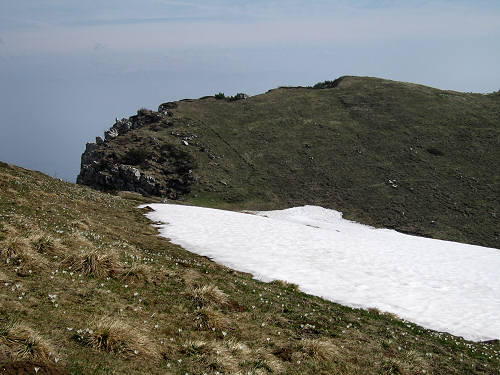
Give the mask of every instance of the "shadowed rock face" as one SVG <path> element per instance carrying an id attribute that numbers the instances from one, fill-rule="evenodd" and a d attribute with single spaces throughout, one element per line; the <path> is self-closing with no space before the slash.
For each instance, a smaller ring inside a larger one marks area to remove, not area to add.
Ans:
<path id="1" fill-rule="evenodd" d="M 342 77 L 336 80 L 322 82 L 312 87 L 281 87 L 261 95 L 225 97 L 221 92 L 218 96 L 160 104 L 157 112 L 143 109 L 130 118 L 118 120 L 104 136 L 89 144 L 83 154 L 78 182 L 102 190 L 126 190 L 207 204 L 223 204 L 245 209 L 275 209 L 308 204 L 342 211 L 346 218 L 377 227 L 391 228 L 406 233 L 500 248 L 499 216 L 500 177 L 497 171 L 500 163 L 500 96 L 496 93 L 487 95 L 446 91 L 420 85 L 366 77 Z"/>
<path id="2" fill-rule="evenodd" d="M 81 158 L 81 169 L 76 182 L 104 191 L 132 191 L 147 195 L 163 196 L 175 198 L 189 191 L 189 187 L 193 180 L 192 175 L 193 161 L 190 155 L 180 150 L 177 146 L 159 142 L 156 138 L 141 140 L 135 147 L 131 140 L 138 140 L 137 136 L 127 137 L 129 133 L 141 128 L 153 125 L 166 128 L 172 125 L 164 118 L 169 116 L 165 111 L 163 115 L 157 112 L 141 109 L 138 114 L 127 119 L 116 120 L 115 124 L 105 133 L 105 140 L 98 136 L 95 143 L 87 143 L 86 148 Z M 123 147 L 117 153 L 114 146 L 116 142 Z"/>

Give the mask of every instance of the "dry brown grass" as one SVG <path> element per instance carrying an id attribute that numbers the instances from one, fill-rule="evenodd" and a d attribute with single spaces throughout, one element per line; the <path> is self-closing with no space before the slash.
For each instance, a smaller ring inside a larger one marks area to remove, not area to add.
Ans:
<path id="1" fill-rule="evenodd" d="M 75 229 L 85 231 L 89 230 L 90 226 L 90 223 L 88 219 L 84 218 L 85 219 L 77 220 L 73 221 L 69 223 L 70 226 Z M 79 201 L 75 201 L 75 205 L 78 207 L 84 207 L 84 202 L 81 200 L 77 200 Z"/>
<path id="2" fill-rule="evenodd" d="M 222 291 L 216 286 L 212 284 L 200 286 L 188 292 L 189 296 L 192 298 L 202 306 L 215 305 L 228 305 L 229 301 L 228 295 Z"/>
<path id="3" fill-rule="evenodd" d="M 24 237 L 18 236 L 10 237 L 10 236 L 0 243 L 0 256 L 7 264 L 11 264 L 21 266 L 32 269 L 38 269 L 43 268 L 46 264 L 46 260 L 39 254 L 34 251 L 31 247 L 30 241 Z"/>
<path id="4" fill-rule="evenodd" d="M 66 247 L 70 249 L 78 250 L 78 249 L 82 250 L 87 249 L 93 249 L 94 247 L 93 243 L 88 240 L 83 234 L 82 232 L 77 231 L 70 236 L 66 237 L 62 240 L 62 244 Z"/>
<path id="5" fill-rule="evenodd" d="M 302 352 L 308 356 L 316 360 L 325 360 L 323 361 L 331 360 L 335 356 L 339 354 L 339 348 L 331 342 L 325 339 L 304 339 L 299 342 L 299 347 Z"/>
<path id="6" fill-rule="evenodd" d="M 235 354 L 228 350 L 228 348 L 219 342 L 213 341 L 208 342 L 203 340 L 188 340 L 183 346 L 181 352 L 186 355 L 192 358 L 201 365 L 206 368 L 210 368 L 214 371 L 231 374 L 236 374 L 238 370 L 240 361 L 241 363 L 243 358 L 238 358 Z"/>
<path id="7" fill-rule="evenodd" d="M 55 352 L 50 343 L 31 328 L 22 323 L 14 323 L 14 324 L 4 329 L 0 334 L 0 344 L 14 361 L 21 360 L 31 360 L 46 364 L 52 361 L 52 358 L 55 357 Z"/>
<path id="8" fill-rule="evenodd" d="M 133 263 L 130 267 L 122 268 L 120 277 L 128 279 L 133 279 L 138 281 L 142 281 L 148 283 L 153 279 L 153 275 L 154 271 L 153 271 L 152 267 L 145 264 L 139 263 Z"/>
<path id="9" fill-rule="evenodd" d="M 204 307 L 196 311 L 196 315 L 195 322 L 197 329 L 206 330 L 213 329 L 213 328 L 218 330 L 229 327 L 230 323 L 227 317 L 223 314 L 209 307 Z"/>
<path id="10" fill-rule="evenodd" d="M 198 279 L 202 276 L 201 273 L 193 269 L 187 269 L 183 272 L 182 276 L 182 280 L 183 279 L 186 286 L 188 287 L 192 287 Z"/>
<path id="11" fill-rule="evenodd" d="M 71 255 L 64 260 L 64 264 L 76 272 L 80 272 L 86 275 L 99 278 L 109 276 L 113 276 L 119 273 L 123 270 L 123 266 L 119 260 L 118 256 L 114 251 L 108 250 L 85 250 L 77 255 Z"/>
<path id="12" fill-rule="evenodd" d="M 42 234 L 36 234 L 31 237 L 30 240 L 32 248 L 37 252 L 43 254 L 54 255 L 63 253 L 64 249 L 59 240 L 52 237 L 53 236 Z"/>
<path id="13" fill-rule="evenodd" d="M 299 292 L 299 287 L 297 284 L 286 282 L 288 281 L 280 280 L 276 280 L 272 282 L 285 288 L 295 292 Z"/>
<path id="14" fill-rule="evenodd" d="M 82 341 L 89 346 L 101 351 L 110 352 L 122 355 L 126 357 L 149 358 L 159 359 L 160 355 L 156 347 L 147 336 L 142 333 L 139 329 L 133 327 L 121 320 L 111 317 L 101 317 L 93 320 L 90 326 L 92 329 L 85 331 L 82 335 Z"/>

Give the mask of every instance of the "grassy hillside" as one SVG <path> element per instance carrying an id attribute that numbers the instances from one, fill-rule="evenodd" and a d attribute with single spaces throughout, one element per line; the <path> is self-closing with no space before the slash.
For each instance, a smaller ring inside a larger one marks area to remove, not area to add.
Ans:
<path id="1" fill-rule="evenodd" d="M 38 173 L 0 163 L 0 367 L 13 373 L 15 367 L 33 375 L 36 366 L 39 374 L 347 374 L 497 374 L 500 367 L 500 343 L 472 343 L 450 335 L 427 330 L 378 312 L 352 309 L 299 293 L 294 286 L 281 282 L 263 283 L 253 280 L 249 275 L 232 271 L 205 258 L 191 254 L 161 238 L 136 206 L 145 200 L 138 194 L 109 195 L 82 186 L 66 183 Z"/>
<path id="2" fill-rule="evenodd" d="M 500 190 L 500 96 L 444 91 L 419 85 L 372 78 L 344 77 L 319 89 L 307 88 L 280 88 L 244 100 L 230 101 L 213 97 L 169 103 L 167 111 L 155 112 L 140 111 L 141 127 L 120 135 L 97 147 L 94 167 L 105 176 L 111 175 L 118 165 L 132 166 L 162 183 L 162 188 L 151 194 L 187 200 L 202 205 L 255 209 L 266 208 L 281 208 L 306 204 L 314 204 L 342 211 L 346 217 L 370 225 L 393 228 L 403 232 L 500 248 L 499 202 Z M 99 183 L 95 179 L 82 182 L 104 190 L 114 188 L 106 178 Z M 133 182 L 127 189 L 135 189 Z"/>

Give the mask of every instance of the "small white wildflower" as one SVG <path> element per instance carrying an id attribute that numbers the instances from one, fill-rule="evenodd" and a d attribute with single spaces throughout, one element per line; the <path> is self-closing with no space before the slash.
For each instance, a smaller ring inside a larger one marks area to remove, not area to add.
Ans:
<path id="1" fill-rule="evenodd" d="M 227 334 L 227 332 L 223 331 L 222 330 L 222 335 L 225 337 Z"/>

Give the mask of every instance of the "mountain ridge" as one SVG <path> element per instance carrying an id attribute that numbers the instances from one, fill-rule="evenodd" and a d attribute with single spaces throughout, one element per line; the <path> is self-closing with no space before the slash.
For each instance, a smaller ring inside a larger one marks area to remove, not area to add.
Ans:
<path id="1" fill-rule="evenodd" d="M 392 228 L 405 233 L 495 247 L 500 246 L 497 216 L 499 211 L 500 179 L 495 166 L 500 164 L 500 97 L 495 94 L 475 94 L 436 89 L 421 85 L 367 77 L 344 76 L 332 81 L 321 82 L 312 87 L 281 87 L 250 97 L 226 97 L 222 95 L 164 103 L 155 111 L 140 109 L 136 115 L 116 122 L 103 140 L 88 144 L 84 153 L 78 183 L 109 191 L 126 190 L 204 205 L 252 209 L 274 209 L 306 204 L 314 204 L 342 211 L 347 218 L 378 227 Z"/>

